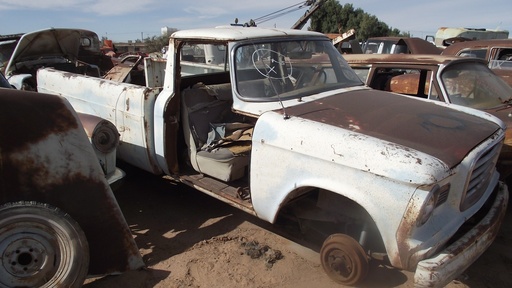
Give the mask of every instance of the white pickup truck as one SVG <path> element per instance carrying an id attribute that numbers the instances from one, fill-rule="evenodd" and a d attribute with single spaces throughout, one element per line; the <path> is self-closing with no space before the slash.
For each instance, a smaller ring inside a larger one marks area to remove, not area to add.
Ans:
<path id="1" fill-rule="evenodd" d="M 419 287 L 443 286 L 461 273 L 488 248 L 499 230 L 508 202 L 508 189 L 500 181 L 495 166 L 504 138 L 504 124 L 493 116 L 473 109 L 426 101 L 370 89 L 364 86 L 326 36 L 314 32 L 246 27 L 220 27 L 216 28 L 178 31 L 171 36 L 166 59 L 149 57 L 119 64 L 102 79 L 45 68 L 37 72 L 38 91 L 66 97 L 77 111 L 98 116 L 114 123 L 120 134 L 119 158 L 144 170 L 184 183 L 269 222 L 293 221 L 307 240 L 318 244 L 322 266 L 332 279 L 347 286 L 359 283 L 366 277 L 370 261 L 383 260 L 400 269 L 415 271 L 415 285 Z"/>

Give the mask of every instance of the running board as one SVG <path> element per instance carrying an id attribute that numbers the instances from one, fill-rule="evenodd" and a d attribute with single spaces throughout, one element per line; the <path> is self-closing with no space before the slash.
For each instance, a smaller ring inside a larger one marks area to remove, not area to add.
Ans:
<path id="1" fill-rule="evenodd" d="M 173 177 L 171 176 L 164 176 L 164 178 L 168 178 L 172 180 L 176 180 L 199 191 L 218 199 L 234 207 L 256 216 L 250 197 L 240 197 L 240 191 L 246 190 L 247 185 L 247 181 L 235 181 L 228 183 L 214 179 L 203 174 L 188 174 L 186 175 L 181 175 Z"/>

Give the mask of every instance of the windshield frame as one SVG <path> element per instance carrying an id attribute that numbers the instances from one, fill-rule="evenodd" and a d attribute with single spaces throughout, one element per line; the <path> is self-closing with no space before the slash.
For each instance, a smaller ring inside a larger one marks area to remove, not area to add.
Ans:
<path id="1" fill-rule="evenodd" d="M 359 86 L 365 85 L 355 73 L 329 39 L 324 37 L 276 37 L 236 42 L 230 50 L 232 81 L 236 97 L 245 102 L 275 102 L 302 98 L 330 90 Z M 323 72 L 318 72 L 317 77 L 323 77 L 310 86 L 304 84 L 306 80 L 302 80 L 306 73 L 312 74 L 318 70 Z M 290 47 L 295 48 L 292 52 Z"/>

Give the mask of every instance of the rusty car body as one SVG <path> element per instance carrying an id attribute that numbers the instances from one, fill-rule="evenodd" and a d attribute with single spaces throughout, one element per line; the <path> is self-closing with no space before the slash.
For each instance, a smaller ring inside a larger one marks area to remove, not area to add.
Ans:
<path id="1" fill-rule="evenodd" d="M 507 124 L 506 139 L 500 155 L 498 166 L 502 179 L 509 178 L 512 173 L 512 88 L 490 70 L 483 59 L 435 55 L 371 55 L 356 54 L 352 55 L 344 55 L 345 59 L 367 85 L 375 89 L 388 91 L 411 96 L 460 105 L 485 111 L 499 118 Z"/>
<path id="2" fill-rule="evenodd" d="M 39 67 L 58 67 L 66 71 L 86 71 L 88 67 L 92 69 L 94 75 L 99 75 L 97 65 L 90 65 L 82 60 L 87 60 L 93 63 L 102 63 L 104 55 L 100 52 L 98 36 L 94 32 L 81 29 L 56 29 L 52 28 L 36 31 L 31 33 L 11 35 L 0 37 L 0 50 L 7 61 L 2 68 L 10 75 L 8 81 L 1 70 L 2 77 L 7 83 L 0 81 L 3 87 L 32 91 L 36 91 L 35 73 Z M 116 150 L 119 144 L 119 134 L 116 127 L 109 121 L 96 116 L 78 113 L 80 119 L 106 177 L 108 182 L 115 188 L 119 186 L 126 173 L 116 166 Z M 108 61 L 112 66 L 112 61 Z"/>
<path id="3" fill-rule="evenodd" d="M 81 287 L 87 275 L 117 274 L 129 270 L 141 268 L 144 264 L 122 212 L 106 179 L 82 125 L 77 115 L 67 100 L 58 96 L 6 88 L 0 88 L 0 161 L 0 256 L 0 287 Z"/>
<path id="4" fill-rule="evenodd" d="M 82 113 L 76 113 L 82 124 L 91 144 L 107 180 L 113 189 L 115 189 L 120 186 L 125 175 L 124 171 L 117 167 L 117 160 L 116 153 L 119 142 L 119 133 L 116 127 L 111 122 L 93 115 L 90 115 Z M 15 89 L 2 74 L 0 71 L 0 87 L 6 88 Z"/>
<path id="5" fill-rule="evenodd" d="M 31 32 L 5 36 L 0 38 L 0 50 L 2 57 L 2 61 L 0 64 L 0 69 L 12 85 L 19 89 L 35 91 L 37 85 L 35 75 L 38 68 L 45 67 L 52 67 L 66 71 L 79 73 L 89 75 L 99 76 L 110 69 L 114 66 L 110 58 L 101 52 L 100 42 L 97 34 L 91 31 L 82 29 L 58 28 L 49 28 Z"/>
<path id="6" fill-rule="evenodd" d="M 512 87 L 512 39 L 496 39 L 492 40 L 481 40 L 465 41 L 452 44 L 444 49 L 441 54 L 451 56 L 449 55 L 478 58 L 486 60 L 493 72 L 501 77 Z"/>

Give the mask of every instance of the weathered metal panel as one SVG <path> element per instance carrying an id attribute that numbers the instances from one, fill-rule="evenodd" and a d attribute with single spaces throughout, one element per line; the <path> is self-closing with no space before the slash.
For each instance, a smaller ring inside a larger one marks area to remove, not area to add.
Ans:
<path id="1" fill-rule="evenodd" d="M 398 70 L 398 69 L 425 70 L 434 75 L 433 77 L 427 76 L 428 82 L 420 82 L 420 74 L 411 73 L 395 76 L 390 79 L 389 84 L 385 89 L 392 92 L 411 95 L 416 95 L 422 91 L 417 91 L 420 85 L 425 85 L 425 89 L 424 94 L 427 95 L 430 88 L 431 82 L 434 90 L 430 96 L 437 101 L 436 97 L 444 102 L 451 103 L 452 100 L 447 92 L 447 87 L 450 82 L 447 78 L 444 82 L 441 78 L 442 71 L 450 71 L 454 65 L 462 65 L 470 62 L 474 69 L 481 68 L 485 65 L 486 61 L 482 59 L 466 58 L 443 55 L 438 56 L 436 55 L 416 57 L 413 55 L 344 55 L 344 57 L 352 67 L 370 67 L 373 72 L 365 83 L 375 88 L 379 88 L 373 84 L 381 70 L 391 69 Z M 482 86 L 481 90 L 484 90 L 483 85 L 495 85 L 492 89 L 496 89 L 495 95 L 487 100 L 489 104 L 483 104 L 479 109 L 489 113 L 497 117 L 507 125 L 505 144 L 502 149 L 498 169 L 503 179 L 512 174 L 512 120 L 510 116 L 510 108 L 506 104 L 506 97 L 511 97 L 497 85 L 498 79 L 492 80 L 492 75 L 489 74 L 491 81 L 486 81 L 483 79 L 479 82 Z M 512 85 L 511 70 L 503 69 L 495 69 L 493 72 Z M 459 82 L 455 85 L 460 91 L 472 90 L 475 82 L 470 81 Z M 511 45 L 512 41 L 504 40 L 487 40 L 485 41 L 469 41 L 476 44 L 466 43 L 468 47 L 479 47 L 487 42 L 506 42 Z M 485 87 L 485 90 L 492 91 L 489 87 Z M 472 91 L 467 91 L 466 94 L 470 94 Z M 437 86 L 441 89 L 437 91 Z M 498 101 L 498 97 L 503 100 Z M 503 105 L 499 104 L 504 101 Z M 484 108 L 486 106 L 492 108 Z"/>
<path id="2" fill-rule="evenodd" d="M 501 127 L 492 122 L 438 105 L 374 90 L 367 90 L 329 97 L 319 100 L 287 108 L 287 114 L 340 127 L 404 146 L 433 156 L 444 162 L 450 167 L 454 167 L 476 146 Z"/>
<path id="3" fill-rule="evenodd" d="M 164 83 L 165 75 L 166 70 L 165 67 L 167 63 L 166 59 L 161 59 L 157 58 L 157 59 L 150 57 L 145 57 L 144 60 L 144 64 L 145 78 L 146 86 L 154 88 L 159 87 L 163 87 Z"/>
<path id="4" fill-rule="evenodd" d="M 106 80 L 69 73 L 48 68 L 38 70 L 37 80 L 39 92 L 60 95 L 66 98 L 77 112 L 98 116 L 111 122 L 116 126 L 120 134 L 120 144 L 118 148 L 118 156 L 125 161 L 136 166 L 156 174 L 162 172 L 156 162 L 154 141 L 153 137 L 154 113 L 153 109 L 159 90 L 146 87 Z"/>
<path id="5" fill-rule="evenodd" d="M 114 125 L 109 121 L 93 115 L 78 113 L 77 114 L 96 154 L 107 179 L 110 185 L 126 176 L 124 172 L 116 166 L 116 153 L 119 142 L 119 133 Z"/>
<path id="6" fill-rule="evenodd" d="M 93 151 L 90 143 L 77 116 L 67 101 L 61 97 L 17 90 L 0 88 L 0 142 L 0 158 L 2 162 L 0 169 L 0 202 L 35 201 L 52 205 L 61 209 L 77 221 L 86 235 L 90 250 L 90 266 L 89 273 L 94 275 L 116 273 L 145 266 L 144 265 L 125 219 Z"/>
<path id="7" fill-rule="evenodd" d="M 254 129 L 250 168 L 251 190 L 251 200 L 258 217 L 273 222 L 278 211 L 284 204 L 290 192 L 303 187 L 316 187 L 339 194 L 363 206 L 376 224 L 391 259 L 398 259 L 398 245 L 395 236 L 404 215 L 401 211 L 407 210 L 408 201 L 420 185 L 428 185 L 449 177 L 452 172 L 446 165 L 429 155 L 353 131 L 291 115 L 290 119 L 284 119 L 280 113 L 269 112 L 263 114 L 258 120 Z M 394 266 L 400 262 L 393 261 Z"/>

